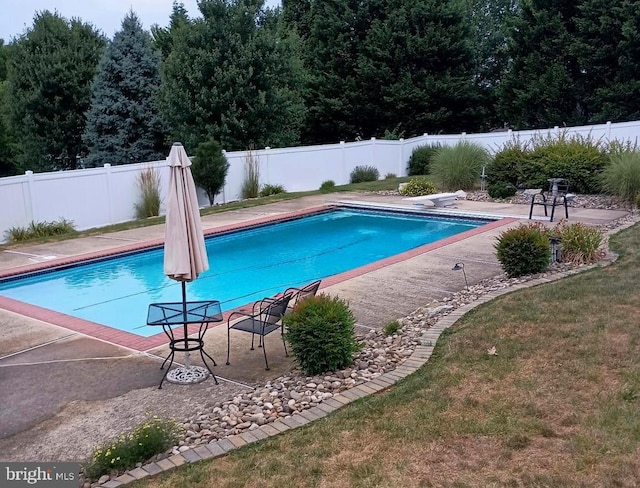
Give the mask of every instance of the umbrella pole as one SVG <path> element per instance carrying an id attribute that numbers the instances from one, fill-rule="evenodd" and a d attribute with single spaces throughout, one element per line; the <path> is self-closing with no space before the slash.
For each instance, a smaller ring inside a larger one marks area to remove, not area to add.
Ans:
<path id="1" fill-rule="evenodd" d="M 182 292 L 183 314 L 183 325 L 184 331 L 185 347 L 188 347 L 188 328 L 187 319 L 188 321 L 187 312 L 186 287 L 186 282 L 181 280 Z M 188 369 L 191 367 L 190 362 L 189 351 L 185 351 L 185 368 Z"/>

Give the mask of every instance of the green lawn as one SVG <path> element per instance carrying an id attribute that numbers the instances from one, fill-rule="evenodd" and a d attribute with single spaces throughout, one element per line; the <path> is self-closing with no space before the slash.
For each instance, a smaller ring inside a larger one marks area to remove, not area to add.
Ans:
<path id="1" fill-rule="evenodd" d="M 636 487 L 640 478 L 640 268 L 640 225 L 636 225 L 611 238 L 611 245 L 620 255 L 618 262 L 608 267 L 591 270 L 559 281 L 511 293 L 475 309 L 442 336 L 429 363 L 387 391 L 358 401 L 321 420 L 233 452 L 225 457 L 190 465 L 161 476 L 135 483 L 134 488 L 233 487 L 518 487 Z M 497 356 L 486 354 L 495 345 Z"/>

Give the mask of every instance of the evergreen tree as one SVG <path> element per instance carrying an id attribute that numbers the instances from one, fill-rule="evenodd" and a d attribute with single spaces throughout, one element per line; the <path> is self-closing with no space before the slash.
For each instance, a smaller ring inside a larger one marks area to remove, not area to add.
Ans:
<path id="1" fill-rule="evenodd" d="M 192 172 L 195 183 L 206 191 L 210 204 L 213 205 L 215 196 L 221 191 L 224 186 L 229 167 L 230 166 L 219 144 L 215 140 L 211 140 L 201 143 L 196 149 L 192 164 Z"/>
<path id="2" fill-rule="evenodd" d="M 183 3 L 179 3 L 175 1 L 173 3 L 173 7 L 168 28 L 163 28 L 157 25 L 153 25 L 151 28 L 151 32 L 153 39 L 155 48 L 160 51 L 163 60 L 167 58 L 171 51 L 173 43 L 173 37 L 176 31 L 182 26 L 188 25 L 190 22 L 188 15 Z"/>
<path id="3" fill-rule="evenodd" d="M 29 170 L 39 171 L 76 168 L 77 157 L 85 150 L 81 139 L 85 124 L 84 115 L 90 104 L 90 86 L 105 45 L 105 39 L 90 25 L 75 19 L 68 21 L 56 14 L 46 11 L 35 14 L 34 25 L 12 43 L 7 74 L 7 95 L 10 102 L 10 131 L 16 142 L 18 164 L 20 171 Z"/>
<path id="4" fill-rule="evenodd" d="M 500 96 L 499 111 L 504 121 L 518 128 L 540 128 L 558 125 L 580 125 L 589 121 L 590 115 L 584 91 L 583 74 L 574 50 L 576 32 L 575 21 L 581 1 L 563 2 L 555 0 L 522 0 L 520 12 L 514 22 L 511 42 L 508 50 L 511 61 L 509 71 L 504 78 L 499 91 Z"/>
<path id="5" fill-rule="evenodd" d="M 601 0 L 584 0 L 580 3 L 577 21 L 577 38 L 574 44 L 574 51 L 580 63 L 587 101 L 591 108 L 591 123 L 640 119 L 640 80 L 638 76 L 640 70 L 640 0 L 623 0 L 614 2 Z"/>
<path id="6" fill-rule="evenodd" d="M 200 143 L 213 138 L 227 150 L 244 149 L 248 147 L 282 146 L 295 145 L 298 140 L 303 108 L 300 96 L 301 68 L 294 40 L 283 28 L 277 13 L 263 8 L 264 0 L 205 0 L 198 3 L 203 17 L 177 29 L 172 40 L 172 50 L 163 65 L 163 109 L 171 128 L 174 140 L 180 140 L 188 147 L 197 147 Z"/>
<path id="7" fill-rule="evenodd" d="M 482 112 L 478 89 L 474 79 L 474 68 L 468 24 L 465 17 L 466 13 L 459 1 L 423 0 L 419 1 L 391 0 L 386 6 L 387 19 L 373 20 L 359 56 L 358 79 L 359 94 L 364 101 L 358 111 L 367 137 L 383 135 L 385 129 L 408 136 L 428 132 L 477 130 L 481 123 Z"/>
<path id="8" fill-rule="evenodd" d="M 91 107 L 87 114 L 87 124 L 83 139 L 89 151 L 86 161 L 87 166 L 99 166 L 107 163 L 122 164 L 158 160 L 166 157 L 167 149 L 165 142 L 164 125 L 157 105 L 160 86 L 159 63 L 159 54 L 153 50 L 151 37 L 142 27 L 136 15 L 131 11 L 123 20 L 121 30 L 116 33 L 99 64 L 99 70 L 92 86 Z"/>
<path id="9" fill-rule="evenodd" d="M 16 174 L 17 172 L 13 159 L 13 153 L 8 127 L 8 118 L 9 110 L 8 99 L 6 95 L 7 87 L 6 77 L 7 73 L 6 64 L 7 66 L 9 47 L 4 45 L 4 41 L 0 38 L 0 177 Z"/>
<path id="10" fill-rule="evenodd" d="M 334 143 L 340 140 L 350 140 L 363 135 L 355 100 L 358 96 L 357 66 L 360 41 L 367 31 L 358 31 L 357 15 L 358 7 L 356 0 L 334 0 L 329 2 L 315 1 L 293 13 L 294 3 L 290 1 L 285 4 L 285 14 L 297 19 L 295 23 L 304 41 L 304 63 L 307 70 L 307 79 L 304 95 L 307 112 L 303 129 L 302 140 L 307 143 Z"/>

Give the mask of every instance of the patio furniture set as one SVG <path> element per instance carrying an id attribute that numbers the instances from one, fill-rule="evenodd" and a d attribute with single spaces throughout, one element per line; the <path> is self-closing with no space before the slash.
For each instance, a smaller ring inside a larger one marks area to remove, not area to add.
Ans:
<path id="1" fill-rule="evenodd" d="M 206 358 L 216 367 L 216 361 L 204 349 L 204 336 L 211 323 L 222 322 L 223 318 L 219 301 L 208 301 L 157 303 L 149 305 L 147 320 L 148 325 L 161 326 L 169 341 L 170 352 L 160 367 L 161 371 L 168 361 L 169 364 L 160 382 L 159 389 L 167 377 L 174 361 L 176 352 L 199 352 L 206 369 L 197 367 L 195 377 L 193 372 L 189 371 L 190 378 L 184 383 L 194 383 L 204 380 L 209 372 L 217 385 L 218 381 Z M 292 287 L 273 297 L 266 297 L 253 303 L 250 309 L 242 309 L 231 312 L 227 320 L 227 357 L 226 364 L 230 365 L 230 351 L 231 329 L 252 334 L 251 350 L 254 350 L 255 335 L 259 336 L 258 348 L 262 348 L 265 360 L 266 369 L 269 369 L 264 337 L 277 330 L 281 332 L 285 353 L 288 357 L 284 333 L 283 317 L 292 311 L 296 304 L 308 297 L 316 295 L 321 283 L 319 279 L 300 288 Z M 191 337 L 187 334 L 187 324 L 199 324 L 198 334 Z M 174 327 L 181 324 L 184 329 L 183 335 L 176 335 Z M 178 376 L 175 382 L 182 382 Z"/>

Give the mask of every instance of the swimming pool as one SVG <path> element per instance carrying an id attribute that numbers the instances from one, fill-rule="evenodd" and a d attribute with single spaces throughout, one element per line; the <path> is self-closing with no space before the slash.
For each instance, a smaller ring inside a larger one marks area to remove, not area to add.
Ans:
<path id="1" fill-rule="evenodd" d="M 187 284 L 188 300 L 220 300 L 223 310 L 229 310 L 283 290 L 290 286 L 297 286 L 363 266 L 486 224 L 488 220 L 443 218 L 406 213 L 348 209 L 333 209 L 302 218 L 215 235 L 205 240 L 211 268 L 196 280 Z M 19 301 L 146 337 L 157 334 L 157 328 L 145 326 L 147 309 L 149 303 L 180 301 L 180 284 L 163 275 L 163 248 L 156 248 L 58 269 L 43 271 L 30 275 L 0 280 L 0 295 Z"/>

